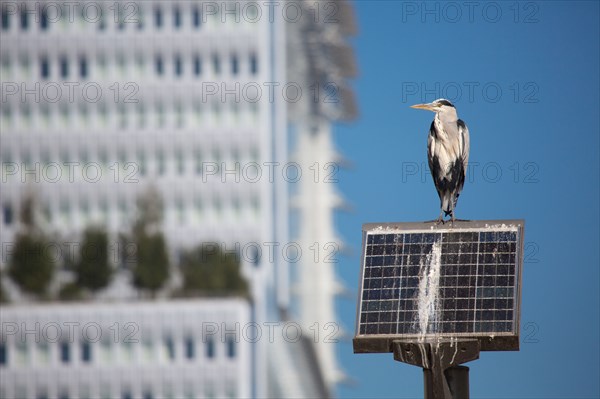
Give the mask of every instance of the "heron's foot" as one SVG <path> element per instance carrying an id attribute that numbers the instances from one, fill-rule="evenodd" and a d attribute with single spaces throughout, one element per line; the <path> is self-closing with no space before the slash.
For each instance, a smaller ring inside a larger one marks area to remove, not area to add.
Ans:
<path id="1" fill-rule="evenodd" d="M 454 227 L 454 223 L 456 219 L 455 218 L 454 213 L 451 214 L 450 226 L 453 227 Z"/>

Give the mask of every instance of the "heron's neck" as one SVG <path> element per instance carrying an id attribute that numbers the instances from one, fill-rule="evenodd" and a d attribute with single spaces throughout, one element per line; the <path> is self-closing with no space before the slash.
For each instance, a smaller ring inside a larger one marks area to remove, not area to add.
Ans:
<path id="1" fill-rule="evenodd" d="M 458 119 L 456 112 L 450 113 L 444 112 L 446 113 L 436 113 L 436 114 L 435 118 L 437 122 L 441 122 L 442 124 L 451 123 L 456 123 Z"/>

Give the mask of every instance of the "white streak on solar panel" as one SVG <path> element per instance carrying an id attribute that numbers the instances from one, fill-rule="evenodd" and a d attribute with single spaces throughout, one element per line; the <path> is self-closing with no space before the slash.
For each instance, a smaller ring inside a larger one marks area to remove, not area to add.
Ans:
<path id="1" fill-rule="evenodd" d="M 456 337 L 451 337 L 451 342 L 450 347 L 452 347 L 454 346 L 455 348 L 452 359 L 451 358 L 450 364 L 454 364 L 455 359 L 458 352 L 458 344 L 456 341 Z"/>
<path id="2" fill-rule="evenodd" d="M 439 285 L 441 265 L 441 240 L 437 240 L 433 245 L 430 253 L 425 258 L 425 263 L 422 259 L 420 263 L 421 275 L 419 285 L 418 306 L 419 308 L 418 313 L 420 332 L 422 335 L 426 334 L 430 322 L 435 322 L 437 316 L 439 304 Z"/>
<path id="3" fill-rule="evenodd" d="M 426 368 L 430 368 L 429 362 L 429 358 L 425 345 L 421 344 L 418 344 L 418 347 L 420 351 L 421 355 L 421 359 L 423 359 L 424 364 L 422 365 Z"/>

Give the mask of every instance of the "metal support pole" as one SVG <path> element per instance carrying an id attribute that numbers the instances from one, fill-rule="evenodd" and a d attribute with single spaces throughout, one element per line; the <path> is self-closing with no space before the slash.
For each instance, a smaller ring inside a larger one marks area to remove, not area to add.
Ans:
<path id="1" fill-rule="evenodd" d="M 453 399 L 469 399 L 470 395 L 469 390 L 469 367 L 465 366 L 454 366 L 449 368 L 445 370 L 446 379 Z"/>
<path id="2" fill-rule="evenodd" d="M 424 399 L 435 399 L 434 391 L 433 389 L 434 385 L 433 374 L 432 370 L 430 369 L 423 368 L 423 372 L 424 392 Z"/>
<path id="3" fill-rule="evenodd" d="M 453 399 L 470 399 L 469 388 L 469 368 L 465 366 L 455 366 L 447 369 L 444 372 L 450 393 L 450 397 Z M 424 394 L 424 399 L 437 399 L 434 392 L 434 378 L 432 370 L 423 368 Z"/>
<path id="4" fill-rule="evenodd" d="M 476 340 L 455 341 L 451 340 L 439 340 L 432 342 L 394 341 L 393 347 L 395 360 L 422 367 L 424 382 L 424 399 L 469 399 L 469 380 L 468 376 L 469 368 L 458 365 L 479 358 L 480 348 L 480 342 Z"/>

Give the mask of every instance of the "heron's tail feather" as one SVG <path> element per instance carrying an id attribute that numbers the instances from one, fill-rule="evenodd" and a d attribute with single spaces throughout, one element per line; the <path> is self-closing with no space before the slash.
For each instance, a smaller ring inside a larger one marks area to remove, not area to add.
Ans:
<path id="1" fill-rule="evenodd" d="M 452 214 L 452 210 L 451 203 L 452 205 L 451 196 L 449 193 L 445 193 L 441 198 L 441 208 L 442 210 L 445 214 L 445 216 L 448 216 Z"/>
<path id="2" fill-rule="evenodd" d="M 454 209 L 455 209 L 459 194 L 459 193 L 454 194 L 450 192 L 446 192 L 448 193 L 444 193 L 441 197 L 441 208 L 445 215 L 446 216 L 452 215 Z"/>

